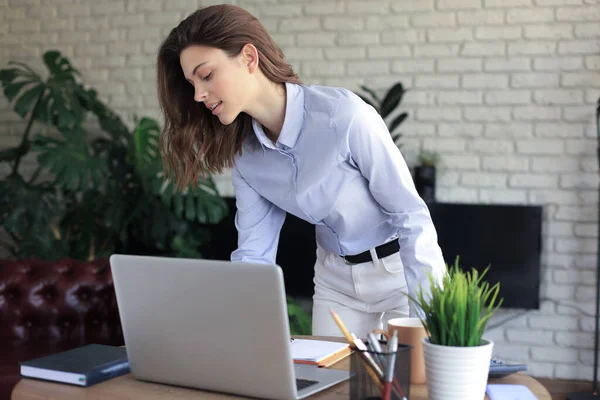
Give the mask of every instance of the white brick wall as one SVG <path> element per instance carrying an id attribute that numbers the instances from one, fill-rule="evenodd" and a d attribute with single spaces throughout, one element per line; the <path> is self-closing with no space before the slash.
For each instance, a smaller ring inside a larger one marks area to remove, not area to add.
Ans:
<path id="1" fill-rule="evenodd" d="M 594 104 L 600 95 L 600 8 L 595 0 L 317 0 L 238 0 L 233 2 L 247 8 L 263 21 L 306 83 L 337 85 L 356 90 L 361 83 L 382 91 L 399 80 L 411 89 L 404 102 L 412 117 L 403 127 L 405 157 L 411 162 L 419 145 L 441 152 L 444 165 L 439 181 L 438 198 L 443 201 L 537 204 L 545 205 L 542 297 L 547 298 L 538 312 L 503 311 L 491 324 L 515 315 L 515 319 L 487 332 L 496 343 L 496 354 L 509 361 L 526 362 L 532 374 L 542 377 L 592 379 L 591 339 L 596 257 L 597 177 Z M 25 61 L 42 71 L 40 56 L 46 49 L 57 48 L 66 54 L 82 72 L 84 78 L 131 123 L 134 114 L 158 117 L 154 76 L 155 53 L 161 39 L 177 21 L 197 7 L 220 2 L 211 0 L 0 0 L 0 65 L 5 66 L 9 60 Z M 0 100 L 0 147 L 17 144 L 23 126 L 2 96 Z M 232 195 L 229 173 L 217 178 L 221 192 Z M 581 308 L 589 316 L 568 306 Z"/>

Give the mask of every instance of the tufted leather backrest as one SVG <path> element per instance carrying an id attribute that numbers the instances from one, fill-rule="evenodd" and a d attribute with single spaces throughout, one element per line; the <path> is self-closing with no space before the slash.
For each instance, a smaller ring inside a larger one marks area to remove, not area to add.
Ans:
<path id="1" fill-rule="evenodd" d="M 104 259 L 91 262 L 68 260 L 50 262 L 38 260 L 0 261 L 0 342 L 10 345 L 38 345 L 45 342 L 68 347 L 73 347 L 91 343 L 122 345 L 123 339 L 111 272 L 108 259 Z"/>

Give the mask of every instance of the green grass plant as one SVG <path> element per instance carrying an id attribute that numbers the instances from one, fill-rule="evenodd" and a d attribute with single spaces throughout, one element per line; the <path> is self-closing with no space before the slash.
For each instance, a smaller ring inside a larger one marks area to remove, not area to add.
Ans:
<path id="1" fill-rule="evenodd" d="M 445 346 L 468 347 L 481 345 L 487 322 L 497 311 L 503 301 L 499 296 L 500 283 L 490 286 L 489 282 L 482 280 L 490 267 L 480 273 L 474 268 L 469 271 L 465 271 L 459 266 L 457 257 L 453 266 L 447 269 L 441 282 L 435 280 L 431 274 L 429 278 L 429 297 L 423 288 L 416 293 L 416 298 L 410 297 L 411 301 L 423 310 L 423 314 L 419 316 L 429 335 L 430 343 Z"/>

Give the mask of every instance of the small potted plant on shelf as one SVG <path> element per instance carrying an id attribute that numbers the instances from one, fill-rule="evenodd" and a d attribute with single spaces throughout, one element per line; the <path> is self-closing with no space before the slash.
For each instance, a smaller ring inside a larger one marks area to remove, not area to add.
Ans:
<path id="1" fill-rule="evenodd" d="M 435 201 L 436 169 L 439 164 L 440 158 L 438 152 L 421 149 L 418 155 L 419 164 L 415 167 L 414 176 L 415 185 L 419 194 L 425 202 L 431 202 Z"/>
<path id="2" fill-rule="evenodd" d="M 498 282 L 492 286 L 483 279 L 489 268 L 480 273 L 475 269 L 468 271 L 460 269 L 457 256 L 454 266 L 448 269 L 440 282 L 430 276 L 430 285 L 417 293 L 416 298 L 409 297 L 423 312 L 420 318 L 429 335 L 423 341 L 429 399 L 457 400 L 484 399 L 494 342 L 482 338 L 487 323 L 492 315 L 496 313 L 503 301 L 498 295 L 500 287 Z"/>

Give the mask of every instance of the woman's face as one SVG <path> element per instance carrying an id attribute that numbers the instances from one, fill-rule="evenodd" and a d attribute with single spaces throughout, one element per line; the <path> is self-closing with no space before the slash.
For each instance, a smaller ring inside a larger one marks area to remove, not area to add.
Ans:
<path id="1" fill-rule="evenodd" d="M 249 78 L 251 74 L 247 57 L 244 51 L 234 57 L 230 57 L 221 49 L 206 46 L 194 45 L 183 50 L 180 54 L 180 63 L 186 80 L 194 87 L 194 98 L 196 102 L 201 102 L 217 116 L 222 124 L 229 125 L 234 121 L 238 114 L 246 109 L 251 91 L 249 86 L 251 81 Z"/>

